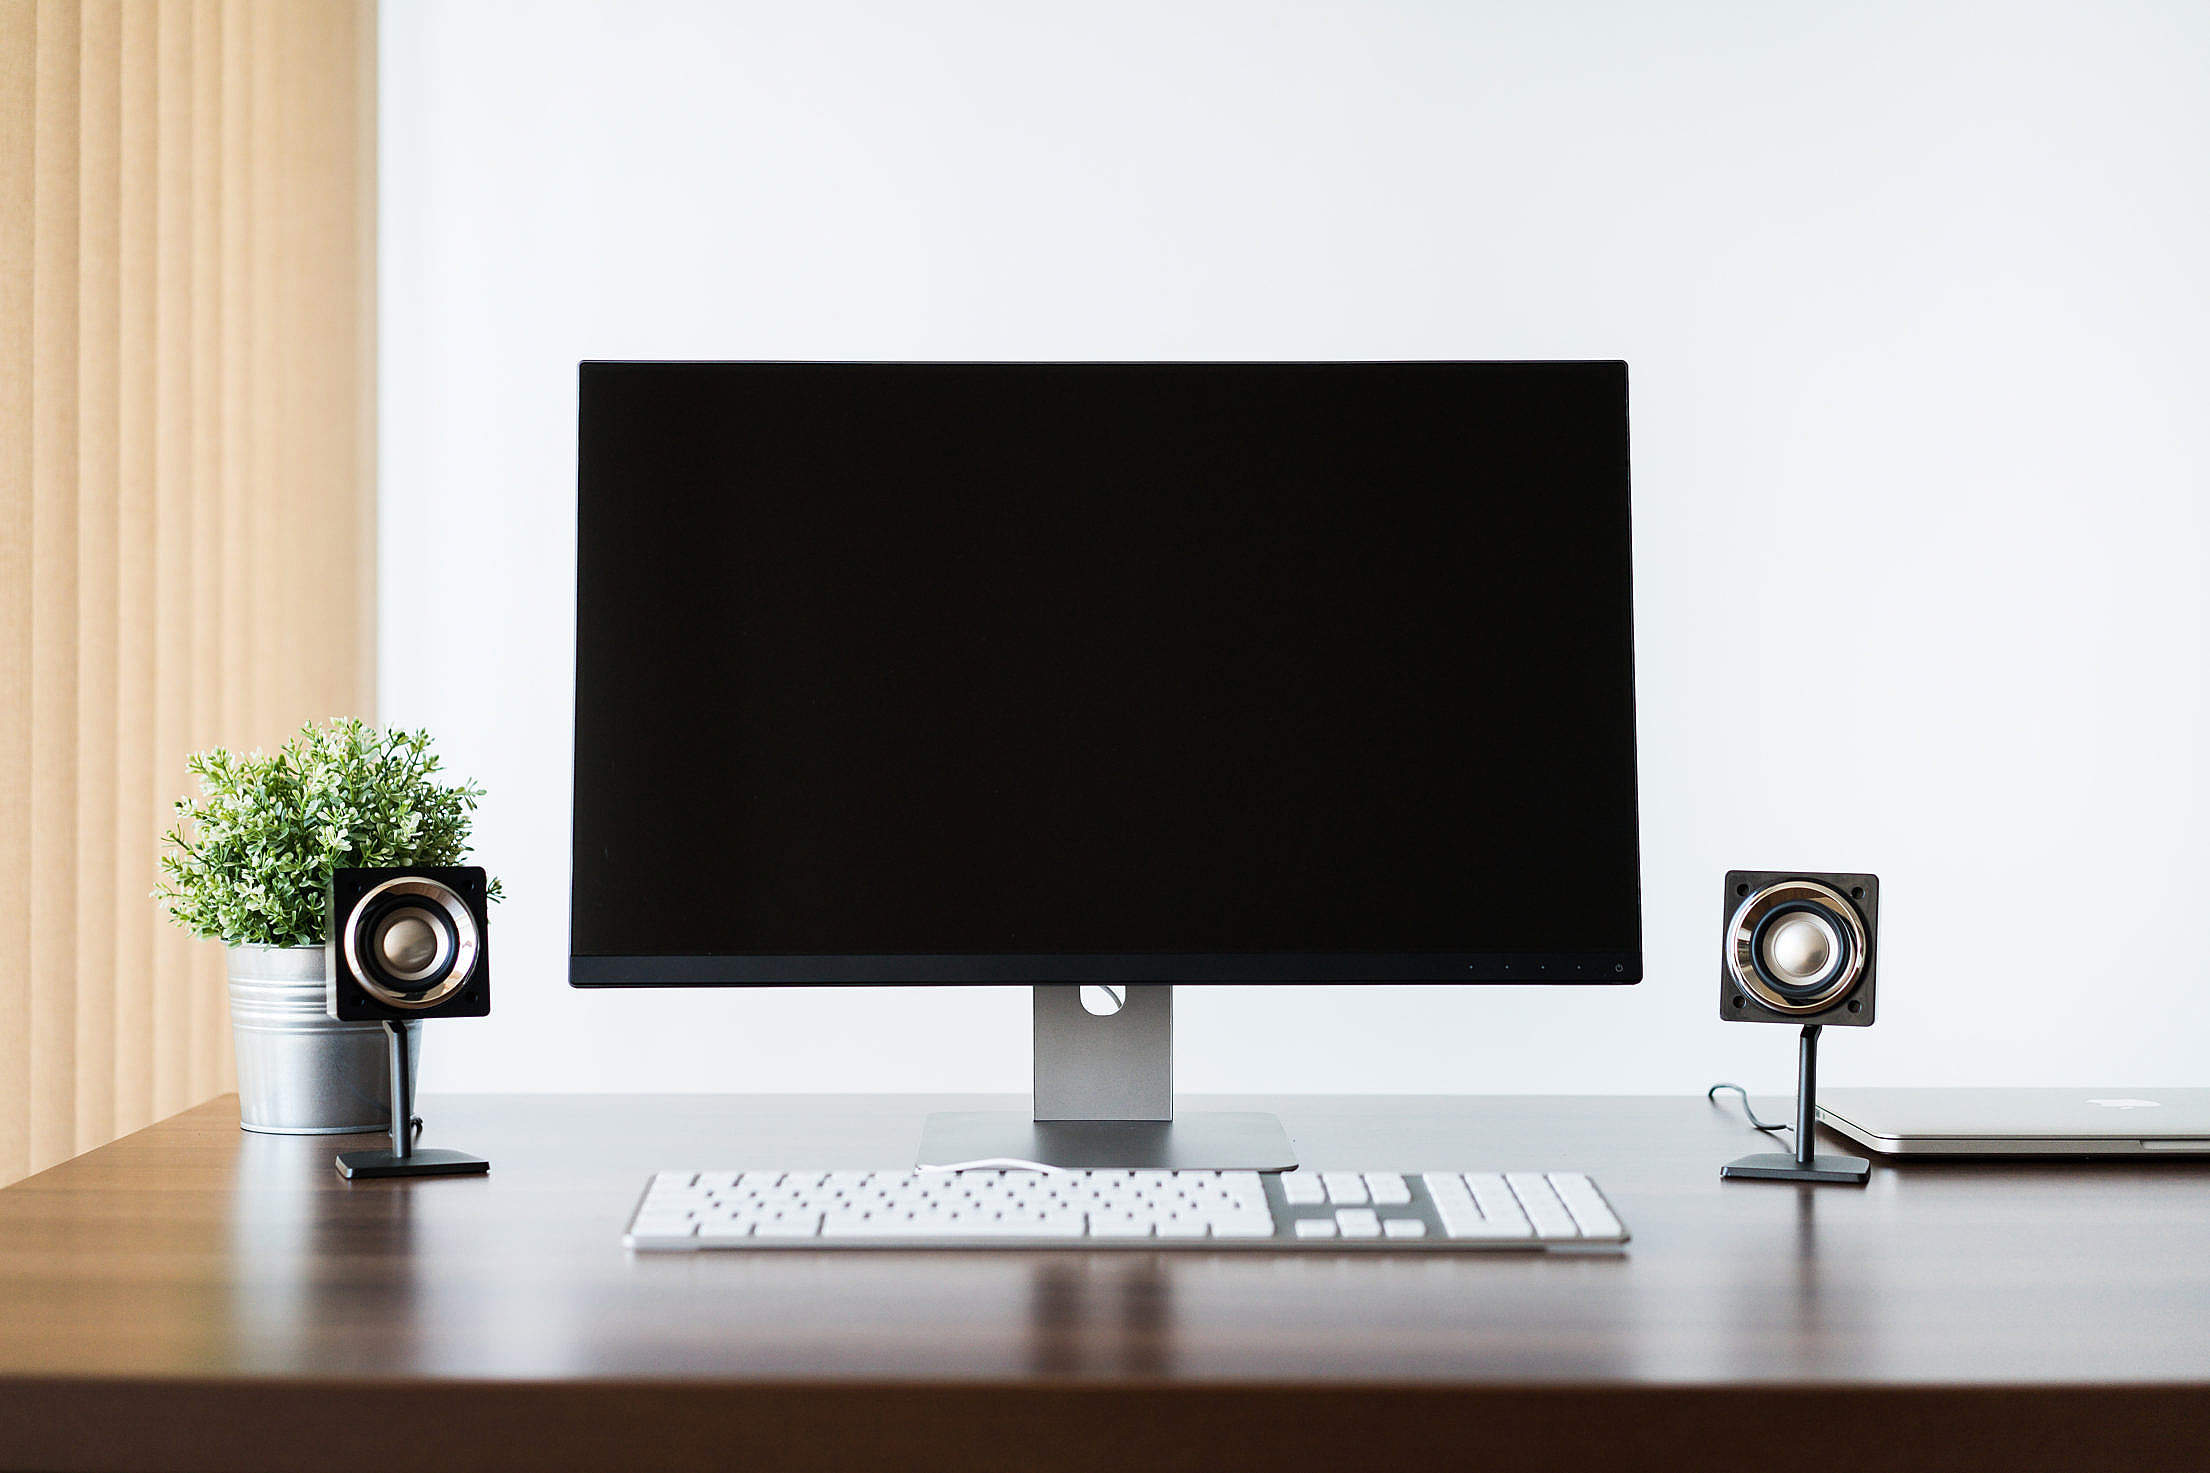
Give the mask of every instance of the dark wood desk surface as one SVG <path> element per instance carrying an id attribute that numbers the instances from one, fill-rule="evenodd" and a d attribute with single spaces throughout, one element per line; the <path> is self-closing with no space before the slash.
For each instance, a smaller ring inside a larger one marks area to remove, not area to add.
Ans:
<path id="1" fill-rule="evenodd" d="M 1694 1098 L 1300 1098 L 1203 1102 L 1280 1111 L 1311 1166 L 1586 1168 L 1605 1186 L 1636 1236 L 1620 1257 L 1246 1255 L 1005 1252 L 630 1256 L 617 1237 L 648 1172 L 677 1165 L 906 1166 L 925 1110 L 1016 1104 L 973 1097 L 504 1097 L 431 1099 L 427 1140 L 489 1155 L 489 1178 L 345 1184 L 329 1164 L 347 1140 L 242 1135 L 231 1099 L 215 1101 L 0 1192 L 0 1468 L 926 1468 L 1588 1465 L 1824 1468 L 2210 1467 L 2210 1163 L 1879 1166 L 1866 1190 L 1719 1182 L 1719 1163 L 1765 1144 L 1733 1112 Z"/>

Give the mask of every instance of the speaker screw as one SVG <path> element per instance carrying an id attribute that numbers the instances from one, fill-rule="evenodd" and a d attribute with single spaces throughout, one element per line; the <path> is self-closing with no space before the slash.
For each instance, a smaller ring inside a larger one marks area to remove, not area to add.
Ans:
<path id="1" fill-rule="evenodd" d="M 1740 883 L 1735 888 L 1735 893 L 1738 897 L 1745 896 L 1749 893 L 1749 886 L 1745 883 Z"/>
<path id="2" fill-rule="evenodd" d="M 1853 999 L 1848 1003 L 1848 1010 L 1853 1013 L 1861 1012 L 1862 1006 L 1861 1000 Z"/>

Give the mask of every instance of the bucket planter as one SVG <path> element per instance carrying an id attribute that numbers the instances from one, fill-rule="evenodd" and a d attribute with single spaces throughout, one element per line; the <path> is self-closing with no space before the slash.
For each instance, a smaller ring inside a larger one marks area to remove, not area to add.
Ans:
<path id="1" fill-rule="evenodd" d="M 387 1130 L 391 1120 L 388 1048 L 383 1026 L 375 1022 L 340 1022 L 326 1012 L 324 947 L 245 945 L 228 947 L 228 985 L 242 1128 L 249 1131 L 279 1134 L 350 1134 Z M 418 1073 L 421 1024 L 409 1021 L 409 1070 Z"/>
<path id="2" fill-rule="evenodd" d="M 325 946 L 331 874 L 341 866 L 440 866 L 464 863 L 478 786 L 442 782 L 427 732 L 380 731 L 360 721 L 344 720 L 305 727 L 273 755 L 212 750 L 188 759 L 202 793 L 179 801 L 156 893 L 173 920 L 197 936 L 225 943 L 241 1125 L 247 1131 L 281 1134 L 349 1134 L 385 1130 L 391 1121 L 390 1056 L 382 1023 L 337 1021 L 326 1013 Z M 419 1059 L 419 1022 L 407 1029 L 410 1085 Z"/>

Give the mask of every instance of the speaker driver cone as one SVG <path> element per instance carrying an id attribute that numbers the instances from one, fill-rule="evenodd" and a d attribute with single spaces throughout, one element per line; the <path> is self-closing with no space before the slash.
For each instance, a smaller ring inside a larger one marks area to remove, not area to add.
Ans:
<path id="1" fill-rule="evenodd" d="M 432 1008 L 465 983 L 474 970 L 480 946 L 477 925 L 463 897 L 442 882 L 421 877 L 403 877 L 384 881 L 362 897 L 346 919 L 341 942 L 346 962 L 363 990 L 387 1006 L 409 1009 Z"/>
<path id="2" fill-rule="evenodd" d="M 1836 890 L 1815 880 L 1793 879 L 1767 884 L 1744 899 L 1730 920 L 1726 959 L 1734 985 L 1772 1010 L 1794 1014 L 1814 1013 L 1834 1004 L 1854 987 L 1863 972 L 1868 943 L 1862 919 L 1853 905 Z"/>

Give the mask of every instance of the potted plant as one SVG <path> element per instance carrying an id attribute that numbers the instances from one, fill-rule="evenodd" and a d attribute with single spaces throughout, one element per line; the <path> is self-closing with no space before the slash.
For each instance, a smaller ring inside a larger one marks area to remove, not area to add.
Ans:
<path id="1" fill-rule="evenodd" d="M 325 1014 L 324 949 L 328 888 L 337 867 L 464 864 L 479 786 L 444 782 L 427 731 L 381 730 L 355 718 L 305 726 L 273 754 L 215 749 L 188 758 L 201 795 L 177 800 L 178 824 L 167 834 L 157 898 L 179 926 L 226 946 L 242 1127 L 252 1132 L 332 1134 L 383 1130 L 390 1120 L 386 1041 L 379 1023 L 338 1022 Z"/>

